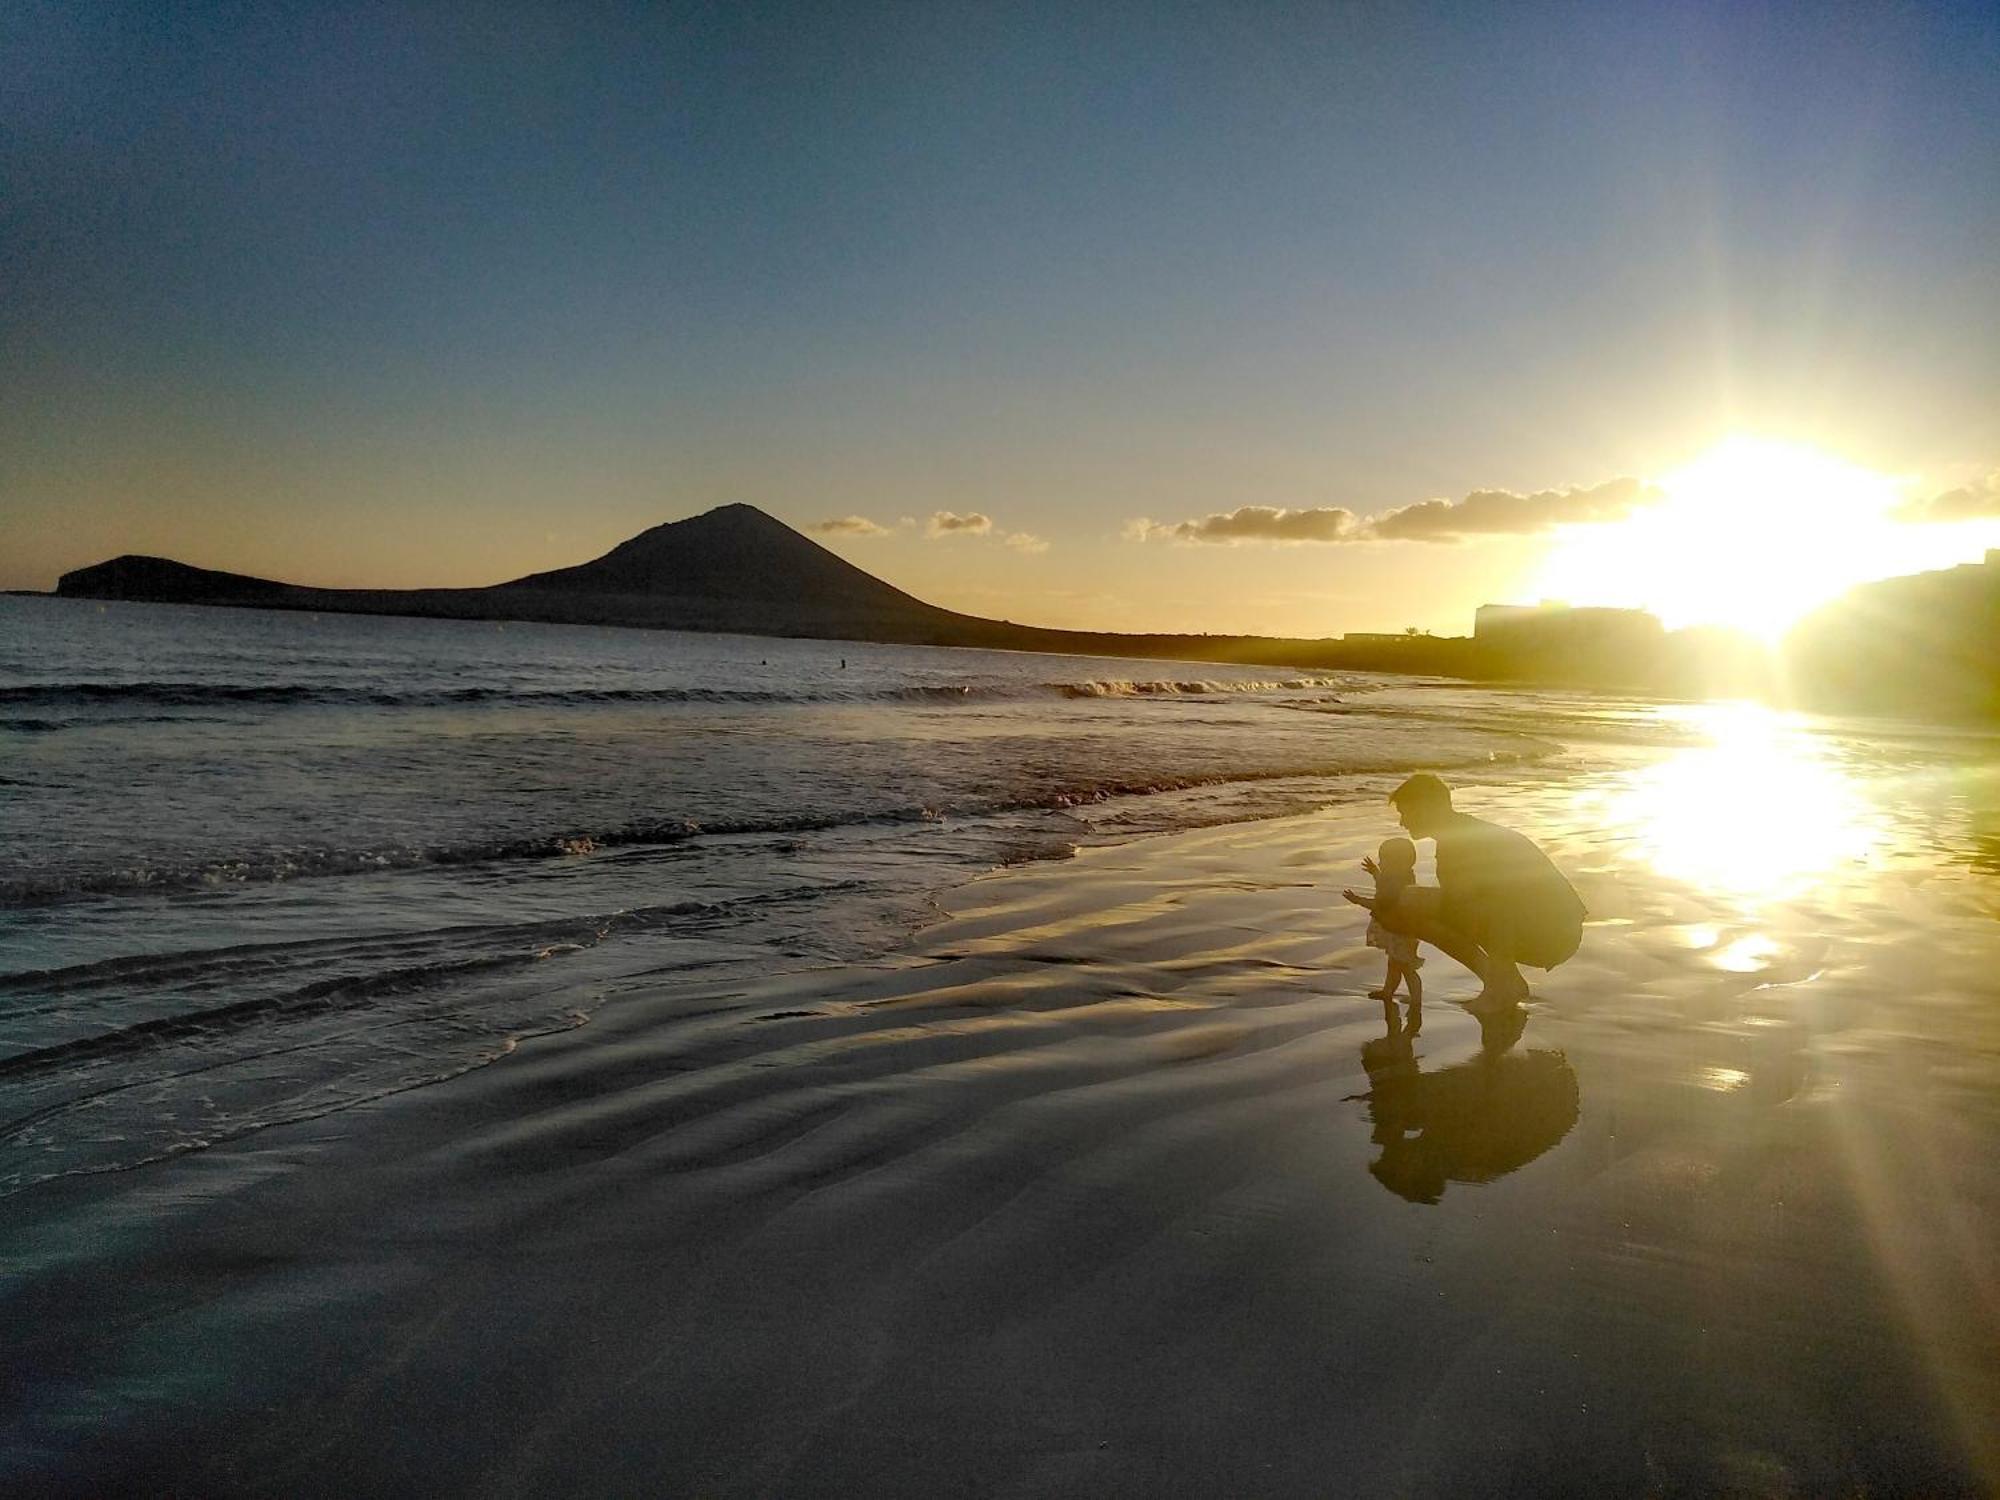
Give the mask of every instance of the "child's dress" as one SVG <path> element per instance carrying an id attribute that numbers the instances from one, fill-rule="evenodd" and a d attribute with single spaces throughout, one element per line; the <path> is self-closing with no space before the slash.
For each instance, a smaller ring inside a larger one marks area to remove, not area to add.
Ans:
<path id="1" fill-rule="evenodd" d="M 1422 967 L 1423 961 L 1417 950 L 1417 941 L 1413 936 L 1389 929 L 1371 912 L 1365 935 L 1366 943 L 1385 952 L 1389 960 L 1413 971 Z M 1402 884 L 1378 877 L 1375 893 L 1380 901 L 1392 900 L 1401 893 Z"/>

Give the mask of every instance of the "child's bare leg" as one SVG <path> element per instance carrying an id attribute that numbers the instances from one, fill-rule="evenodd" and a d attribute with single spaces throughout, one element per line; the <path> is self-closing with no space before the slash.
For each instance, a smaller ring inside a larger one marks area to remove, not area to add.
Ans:
<path id="1" fill-rule="evenodd" d="M 1400 966 L 1393 960 L 1388 960 L 1384 981 L 1377 989 L 1369 992 L 1370 997 L 1386 1001 L 1391 1000 L 1395 994 L 1401 972 Z"/>
<path id="2" fill-rule="evenodd" d="M 1407 1005 L 1407 1033 L 1414 1035 L 1421 1029 L 1423 990 L 1421 975 L 1415 971 L 1406 969 L 1404 973 L 1408 998 Z"/>

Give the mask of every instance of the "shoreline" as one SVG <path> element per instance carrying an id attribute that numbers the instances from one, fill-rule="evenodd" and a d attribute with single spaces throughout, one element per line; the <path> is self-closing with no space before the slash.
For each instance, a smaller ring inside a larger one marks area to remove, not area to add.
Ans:
<path id="1" fill-rule="evenodd" d="M 1952 868 L 1885 856 L 1820 874 L 1804 893 L 1754 904 L 1659 872 L 1672 857 L 1603 816 L 1650 785 L 1645 767 L 1467 787 L 1467 805 L 1542 839 L 1593 907 L 1582 954 L 1536 984 L 1525 1037 L 1495 1059 L 1459 1004 L 1477 985 L 1442 956 L 1426 964 L 1426 1024 L 1413 1046 L 1390 1036 L 1370 989 L 1381 973 L 1338 889 L 1388 827 L 1373 805 L 1086 846 L 1072 860 L 998 870 L 948 894 L 949 916 L 882 960 L 719 985 L 684 976 L 450 1082 L 130 1172 L 27 1189 L 0 1241 L 11 1284 L 0 1468 L 59 1493 L 141 1486 L 211 1493 L 969 1491 L 1038 1494 L 1149 1490 L 1418 1493 L 1541 1488 L 1978 1492 L 2000 1478 L 2000 1363 L 1990 1231 L 2000 1213 L 2000 1029 L 1989 975 L 2000 948 L 1990 891 Z"/>
<path id="2" fill-rule="evenodd" d="M 507 585 L 378 590 L 272 584 L 291 593 L 272 597 L 229 595 L 170 597 L 162 595 L 11 591 L 10 595 L 102 606 L 110 604 L 446 623 L 571 627 L 712 635 L 857 646 L 984 651 L 1116 661 L 1161 662 L 1439 678 L 1476 684 L 1454 670 L 1472 637 L 1410 637 L 1411 645 L 1346 646 L 1340 636 L 1316 639 L 1228 633 L 1104 632 L 1019 624 L 940 612 L 978 628 L 942 630 L 929 624 L 855 633 L 872 625 L 864 616 L 761 622 L 726 610 L 705 615 L 699 607 L 712 601 L 665 596 L 660 598 L 520 595 L 518 602 L 481 611 L 467 599 Z"/>

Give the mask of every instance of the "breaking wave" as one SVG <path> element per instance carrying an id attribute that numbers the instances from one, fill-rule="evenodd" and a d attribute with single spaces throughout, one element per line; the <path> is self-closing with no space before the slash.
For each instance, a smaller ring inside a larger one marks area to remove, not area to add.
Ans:
<path id="1" fill-rule="evenodd" d="M 634 822 L 600 828 L 572 828 L 454 844 L 348 849 L 262 851 L 179 866 L 168 864 L 0 880 L 0 908 L 34 906 L 94 897 L 183 891 L 309 878 L 382 873 L 405 869 L 577 858 L 623 848 L 672 844 L 705 837 L 810 833 L 864 825 L 920 824 L 952 818 L 1080 807 L 1120 798 L 1298 778 L 1336 777 L 1533 761 L 1554 752 L 1558 746 L 1518 735 L 1513 746 L 1418 761 L 1402 755 L 1352 756 L 1338 761 L 1187 774 L 1118 778 L 1045 787 L 1028 796 L 969 798 L 946 803 L 705 822 L 681 818 Z"/>
<path id="2" fill-rule="evenodd" d="M 1088 680 L 1013 686 L 949 683 L 906 684 L 884 687 L 772 689 L 749 687 L 611 687 L 548 689 L 502 686 L 384 689 L 341 684 L 275 684 L 154 681 L 130 682 L 43 682 L 0 687 L 0 705 L 22 708 L 260 706 L 345 706 L 433 708 L 482 705 L 589 706 L 624 704 L 774 705 L 791 704 L 948 704 L 977 701 L 1203 696 L 1278 691 L 1323 691 L 1344 685 L 1334 678 L 1308 676 L 1266 680 L 1202 679 Z M 65 727 L 70 721 L 24 716 L 0 719 L 0 727 L 35 732 Z"/>

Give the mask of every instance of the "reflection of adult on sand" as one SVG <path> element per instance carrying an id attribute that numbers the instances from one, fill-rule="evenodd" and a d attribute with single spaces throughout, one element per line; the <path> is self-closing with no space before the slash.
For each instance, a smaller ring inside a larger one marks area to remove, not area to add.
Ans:
<path id="1" fill-rule="evenodd" d="M 1577 1078 L 1562 1052 L 1539 1050 L 1509 1056 L 1525 1025 L 1526 1014 L 1516 1005 L 1480 1017 L 1485 1046 L 1478 1058 L 1427 1074 L 1417 1065 L 1408 1034 L 1391 1015 L 1388 1034 L 1363 1045 L 1362 1060 L 1372 1086 L 1367 1096 L 1372 1139 L 1382 1150 L 1368 1171 L 1386 1187 L 1412 1202 L 1437 1203 L 1449 1182 L 1476 1183 L 1490 1181 L 1526 1165 L 1561 1140 L 1579 1118 Z"/>
<path id="2" fill-rule="evenodd" d="M 1437 887 L 1411 885 L 1376 916 L 1386 927 L 1432 944 L 1474 972 L 1483 981 L 1474 1008 L 1507 1006 L 1527 997 L 1528 987 L 1517 965 L 1552 968 L 1572 957 L 1580 943 L 1584 906 L 1571 886 L 1542 851 L 1522 834 L 1455 810 L 1449 788 L 1435 775 L 1420 773 L 1410 777 L 1389 797 L 1410 836 L 1435 840 Z M 1375 911 L 1372 899 L 1348 889 L 1346 899 Z"/>

